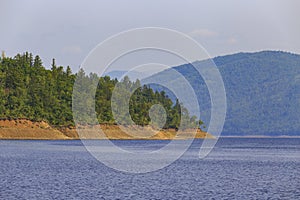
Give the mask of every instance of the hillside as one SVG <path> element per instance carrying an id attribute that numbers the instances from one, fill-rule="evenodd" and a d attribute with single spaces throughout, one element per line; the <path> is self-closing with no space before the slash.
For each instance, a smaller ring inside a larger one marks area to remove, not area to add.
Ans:
<path id="1" fill-rule="evenodd" d="M 263 51 L 254 53 L 241 53 L 213 58 L 223 78 L 227 97 L 227 114 L 224 129 L 222 135 L 300 135 L 300 55 L 275 51 Z M 0 64 L 0 119 L 28 119 L 32 121 L 47 121 L 50 125 L 61 126 L 73 126 L 72 108 L 72 93 L 75 76 L 67 66 L 66 70 L 61 66 L 56 66 L 54 59 L 51 70 L 45 69 L 40 58 L 28 53 L 22 55 L 18 54 L 13 58 L 2 58 Z M 146 127 L 149 123 L 148 109 L 155 103 L 161 103 L 168 111 L 168 120 L 165 129 L 177 128 L 180 122 L 180 108 L 181 104 L 175 101 L 175 97 L 166 89 L 151 84 L 152 88 L 143 86 L 143 82 L 133 82 L 127 79 L 120 82 L 129 88 L 135 85 L 139 85 L 140 89 L 133 95 L 130 101 L 130 112 L 135 122 Z M 94 74 L 85 75 L 84 71 L 79 71 L 82 81 L 88 84 L 96 77 L 99 81 L 96 97 L 96 110 L 99 123 L 114 124 L 110 106 L 110 95 L 118 81 L 107 77 L 98 77 Z M 210 115 L 210 98 L 206 85 L 201 77 L 190 63 L 173 68 L 185 76 L 193 87 L 200 102 L 201 120 L 208 126 Z M 166 70 L 147 78 L 153 80 L 179 81 L 179 77 Z M 207 64 L 207 60 L 192 63 L 199 68 Z M 163 90 L 167 93 L 157 93 L 153 90 Z M 187 115 L 187 120 L 193 116 Z"/>
<path id="2" fill-rule="evenodd" d="M 213 59 L 221 74 L 224 82 L 227 98 L 227 113 L 225 125 L 222 135 L 300 135 L 300 56 L 291 53 L 272 51 L 263 51 L 255 53 L 241 53 L 225 56 L 217 57 Z M 196 70 L 189 64 L 174 67 L 179 72 L 184 75 L 191 84 L 195 90 L 200 103 L 201 114 L 201 118 L 207 125 L 210 115 L 210 100 L 207 88 L 203 80 Z M 148 78 L 154 81 L 163 78 L 172 81 L 176 81 L 177 77 L 172 77 L 166 70 Z M 198 61 L 193 63 L 197 68 L 206 65 L 207 61 Z M 167 93 L 172 98 L 174 98 L 173 94 Z M 153 89 L 160 89 L 156 85 Z"/>

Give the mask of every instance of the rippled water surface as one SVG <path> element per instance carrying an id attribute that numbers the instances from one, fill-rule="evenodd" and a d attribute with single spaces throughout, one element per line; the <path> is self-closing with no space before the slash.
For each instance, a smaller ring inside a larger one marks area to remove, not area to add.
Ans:
<path id="1" fill-rule="evenodd" d="M 177 161 L 165 168 L 154 172 L 142 174 L 131 174 L 116 171 L 105 166 L 88 153 L 80 141 L 0 141 L 0 199 L 300 199 L 300 139 L 269 139 L 263 138 L 257 139 L 225 138 L 219 140 L 213 151 L 204 159 L 198 159 L 199 147 L 203 141 L 197 139 L 187 152 Z M 129 150 L 154 150 L 166 145 L 168 141 L 114 141 L 115 144 Z"/>

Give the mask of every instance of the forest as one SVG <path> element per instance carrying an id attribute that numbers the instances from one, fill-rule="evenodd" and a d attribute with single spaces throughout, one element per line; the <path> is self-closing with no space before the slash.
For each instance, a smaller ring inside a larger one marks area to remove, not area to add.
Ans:
<path id="1" fill-rule="evenodd" d="M 83 69 L 74 74 L 69 66 L 65 67 L 56 65 L 54 58 L 50 69 L 45 68 L 39 55 L 34 56 L 32 53 L 27 52 L 23 54 L 18 54 L 13 57 L 5 57 L 3 54 L 0 60 L 0 119 L 26 119 L 34 121 L 45 121 L 54 126 L 74 126 L 72 107 L 72 99 L 74 83 L 77 77 L 81 77 L 85 84 L 90 84 L 95 78 L 98 82 L 95 97 L 95 110 L 97 115 L 97 119 L 100 124 L 116 124 L 112 110 L 111 103 L 112 93 L 117 83 L 123 87 L 117 87 L 127 89 L 134 88 L 129 103 L 129 111 L 132 121 L 139 125 L 145 126 L 150 124 L 149 109 L 155 104 L 160 104 L 165 110 L 166 116 L 166 120 L 163 128 L 173 128 L 177 129 L 180 126 L 188 127 L 201 125 L 202 121 L 197 119 L 195 116 L 190 116 L 188 110 L 177 100 L 174 102 L 168 97 L 164 91 L 155 91 L 146 85 L 141 85 L 140 80 L 132 81 L 127 77 L 120 81 L 116 79 L 111 79 L 109 76 L 101 77 L 93 73 L 86 75 Z M 126 125 L 130 125 L 130 122 L 125 120 L 117 122 Z M 119 95 L 130 95 L 123 90 Z"/>

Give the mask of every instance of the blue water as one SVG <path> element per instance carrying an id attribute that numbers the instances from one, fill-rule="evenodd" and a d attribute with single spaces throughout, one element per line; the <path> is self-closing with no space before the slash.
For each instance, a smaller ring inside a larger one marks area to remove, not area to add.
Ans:
<path id="1" fill-rule="evenodd" d="M 87 152 L 80 141 L 0 141 L 0 199 L 123 199 L 259 199 L 300 199 L 300 139 L 251 139 L 225 138 L 219 140 L 216 146 L 209 156 L 202 160 L 197 157 L 202 140 L 196 140 L 188 151 L 178 160 L 165 168 L 154 172 L 142 174 L 131 174 L 117 171 L 109 168 L 102 164 Z M 165 141 L 115 141 L 117 145 L 129 149 L 157 149 L 169 142 Z"/>

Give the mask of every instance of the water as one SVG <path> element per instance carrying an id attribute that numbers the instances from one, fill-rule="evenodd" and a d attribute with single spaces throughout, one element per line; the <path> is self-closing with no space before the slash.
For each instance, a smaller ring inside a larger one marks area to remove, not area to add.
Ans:
<path id="1" fill-rule="evenodd" d="M 0 199 L 137 199 L 300 199 L 300 139 L 249 139 L 225 138 L 218 141 L 217 145 L 208 157 L 202 160 L 197 157 L 202 140 L 196 140 L 188 151 L 177 161 L 165 168 L 151 173 L 139 174 L 132 174 L 120 172 L 109 168 L 99 162 L 87 152 L 80 141 L 0 141 Z M 169 142 L 166 141 L 115 141 L 116 144 L 128 149 L 157 149 Z"/>

